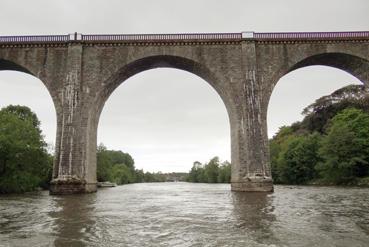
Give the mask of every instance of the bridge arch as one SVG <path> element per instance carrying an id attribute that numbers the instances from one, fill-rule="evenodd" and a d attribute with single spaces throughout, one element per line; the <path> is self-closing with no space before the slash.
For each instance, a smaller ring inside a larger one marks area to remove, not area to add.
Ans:
<path id="1" fill-rule="evenodd" d="M 228 119 L 231 127 L 232 117 L 235 117 L 235 114 L 231 115 L 234 110 L 234 105 L 232 101 L 232 97 L 228 95 L 232 92 L 227 91 L 222 83 L 223 79 L 218 77 L 217 74 L 210 69 L 206 65 L 188 58 L 170 55 L 156 55 L 154 56 L 149 56 L 135 60 L 123 65 L 116 73 L 102 83 L 104 85 L 98 93 L 94 105 L 90 115 L 91 116 L 90 123 L 94 128 L 95 136 L 92 137 L 95 139 L 94 144 L 97 145 L 97 131 L 99 123 L 99 119 L 105 103 L 116 89 L 128 79 L 135 75 L 148 70 L 159 68 L 170 68 L 185 71 L 195 75 L 205 81 L 215 90 L 222 100 L 226 109 L 228 115 Z M 90 156 L 90 160 L 95 160 L 88 165 L 96 165 L 95 156 L 96 145 L 90 149 L 94 157 Z M 232 151 L 232 137 L 231 140 L 231 147 L 228 148 Z M 235 118 L 234 121 L 238 121 Z"/>
<path id="2" fill-rule="evenodd" d="M 347 53 L 335 52 L 331 52 L 329 53 L 319 53 L 311 55 L 305 55 L 305 57 L 298 59 L 289 62 L 290 66 L 287 66 L 282 69 L 283 70 L 277 71 L 278 77 L 276 74 L 273 78 L 272 87 L 267 103 L 267 109 L 266 113 L 269 118 L 272 103 L 271 100 L 278 84 L 282 79 L 285 76 L 298 70 L 310 67 L 317 67 L 315 66 L 327 67 L 333 69 L 341 70 L 341 72 L 346 73 L 350 75 L 355 78 L 363 84 L 369 87 L 369 61 L 365 58 Z M 269 124 L 271 119 L 268 119 Z"/>
<path id="3" fill-rule="evenodd" d="M 297 69 L 309 66 L 318 65 L 328 66 L 342 70 L 352 75 L 357 78 L 365 84 L 369 86 L 369 61 L 363 58 L 356 55 L 352 55 L 347 53 L 333 52 L 329 53 L 321 53 L 313 55 L 308 56 L 293 64 L 284 74 L 284 75 L 293 71 Z"/>
<path id="4" fill-rule="evenodd" d="M 224 103 L 228 113 L 229 118 L 231 118 L 231 113 L 234 109 L 229 92 L 222 86 L 222 79 L 217 76 L 215 72 L 214 72 L 204 64 L 191 59 L 179 56 L 169 55 L 156 55 L 152 56 L 149 56 L 137 59 L 124 65 L 115 73 L 103 83 L 104 87 L 97 94 L 95 106 L 99 107 L 96 109 L 99 117 L 103 108 L 104 104 L 116 88 L 131 77 L 141 72 L 158 68 L 170 68 L 182 70 L 189 72 L 198 76 L 210 84 L 215 90 L 221 98 Z"/>
<path id="5" fill-rule="evenodd" d="M 360 56 L 347 53 L 337 52 L 320 52 L 307 55 L 305 54 L 298 58 L 292 59 L 287 59 L 289 65 L 285 65 L 280 69 L 274 72 L 274 73 L 271 77 L 270 84 L 271 86 L 267 94 L 264 102 L 264 106 L 266 110 L 264 113 L 265 117 L 269 109 L 270 104 L 270 100 L 276 86 L 281 79 L 281 78 L 290 73 L 299 69 L 311 66 L 325 66 L 335 68 L 341 70 L 350 74 L 359 80 L 365 85 L 369 87 L 369 60 Z"/>

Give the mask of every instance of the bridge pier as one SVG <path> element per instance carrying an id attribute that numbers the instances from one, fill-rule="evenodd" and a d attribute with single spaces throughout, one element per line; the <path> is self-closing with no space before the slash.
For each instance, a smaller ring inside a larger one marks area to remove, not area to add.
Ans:
<path id="1" fill-rule="evenodd" d="M 256 60 L 257 57 L 255 43 L 248 43 L 244 42 L 241 44 L 242 48 L 241 60 L 242 68 L 242 76 L 241 90 L 238 90 L 237 98 L 241 102 L 236 102 L 237 107 L 237 116 L 231 118 L 232 148 L 232 170 L 231 187 L 232 191 L 257 192 L 273 192 L 273 181 L 271 176 L 271 172 L 269 160 L 269 149 L 266 118 L 267 114 L 267 108 L 264 103 L 263 85 Z"/>
<path id="2" fill-rule="evenodd" d="M 59 91 L 60 103 L 61 107 L 56 107 L 57 115 L 57 132 L 53 173 L 50 189 L 50 194 L 60 195 L 65 194 L 70 194 L 96 192 L 97 188 L 96 177 L 96 156 L 96 145 L 96 141 L 90 141 L 91 137 L 96 136 L 96 129 L 88 123 L 89 119 L 89 109 L 83 90 L 84 86 L 81 79 L 82 61 L 82 45 L 78 44 L 70 44 L 68 48 L 68 53 L 65 77 L 61 78 L 63 85 Z"/>

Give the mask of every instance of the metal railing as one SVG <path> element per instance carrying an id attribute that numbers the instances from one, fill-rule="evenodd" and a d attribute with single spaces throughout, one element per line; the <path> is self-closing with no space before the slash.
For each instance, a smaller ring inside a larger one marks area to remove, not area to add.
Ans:
<path id="1" fill-rule="evenodd" d="M 70 35 L 49 35 L 45 36 L 39 35 L 35 35 L 33 36 L 0 36 L 0 43 L 43 43 L 62 42 L 66 42 L 70 41 Z"/>
<path id="2" fill-rule="evenodd" d="M 340 39 L 361 38 L 369 38 L 369 31 L 361 31 L 359 32 L 304 32 L 290 33 L 286 32 L 282 33 L 254 33 L 253 37 L 254 39 L 271 40 L 292 39 L 297 39 L 295 40 L 302 39 Z"/>
<path id="3" fill-rule="evenodd" d="M 324 40 L 339 39 L 337 40 L 346 39 L 369 39 L 369 31 L 362 31 L 360 32 L 306 32 L 290 33 L 286 32 L 282 33 L 256 33 L 252 32 L 234 33 L 209 33 L 187 34 L 132 34 L 94 35 L 90 34 L 86 35 L 76 33 L 67 35 L 27 36 L 0 36 L 0 43 L 17 43 L 56 43 L 79 42 L 170 42 L 174 41 L 178 42 L 185 41 L 223 41 L 228 40 L 232 41 L 249 40 L 264 40 L 268 41 L 279 40 Z"/>
<path id="4" fill-rule="evenodd" d="M 207 33 L 205 34 L 133 34 L 119 35 L 121 34 L 113 35 L 82 35 L 82 40 L 85 41 L 172 41 L 185 40 L 183 41 L 190 40 L 237 40 L 242 38 L 241 33 Z"/>

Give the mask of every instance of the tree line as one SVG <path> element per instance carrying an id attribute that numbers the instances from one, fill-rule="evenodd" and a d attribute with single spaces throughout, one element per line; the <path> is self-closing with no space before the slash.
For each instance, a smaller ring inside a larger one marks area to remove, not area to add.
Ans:
<path id="1" fill-rule="evenodd" d="M 180 181 L 184 181 L 186 173 L 167 173 L 157 172 L 155 173 L 145 172 L 141 169 L 136 169 L 134 164 L 134 160 L 130 154 L 121 151 L 109 150 L 102 144 L 100 144 L 97 149 L 97 178 L 98 182 L 102 182 L 107 181 L 113 182 L 119 185 L 132 183 L 153 182 Z"/>
<path id="2" fill-rule="evenodd" d="M 330 95 L 322 97 L 304 109 L 304 119 L 289 126 L 282 127 L 270 141 L 270 147 L 272 174 L 275 183 L 288 184 L 319 184 L 342 185 L 369 185 L 369 90 L 362 85 L 351 85 L 336 91 Z"/>
<path id="3" fill-rule="evenodd" d="M 219 157 L 214 157 L 207 163 L 203 164 L 197 161 L 193 165 L 186 179 L 187 182 L 204 183 L 230 183 L 231 175 L 231 165 L 227 160 L 220 164 Z"/>

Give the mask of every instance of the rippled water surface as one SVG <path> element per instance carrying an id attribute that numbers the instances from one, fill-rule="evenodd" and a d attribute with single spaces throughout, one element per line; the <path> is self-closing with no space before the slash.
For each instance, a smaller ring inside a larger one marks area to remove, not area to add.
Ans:
<path id="1" fill-rule="evenodd" d="M 348 188 L 275 186 L 275 192 L 270 194 L 230 192 L 230 185 L 220 184 L 158 183 L 147 184 L 135 184 L 103 189 L 94 194 L 66 196 L 49 196 L 47 192 L 43 192 L 21 195 L 0 196 L 0 246 L 351 246 L 369 246 L 369 189 Z"/>

